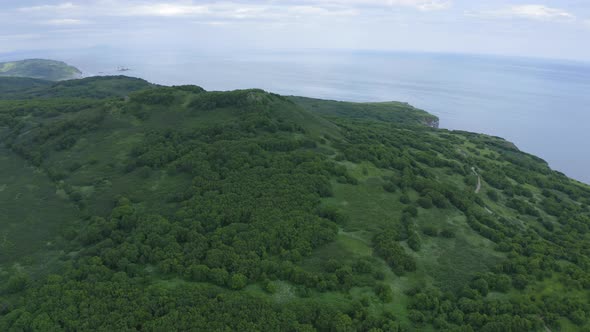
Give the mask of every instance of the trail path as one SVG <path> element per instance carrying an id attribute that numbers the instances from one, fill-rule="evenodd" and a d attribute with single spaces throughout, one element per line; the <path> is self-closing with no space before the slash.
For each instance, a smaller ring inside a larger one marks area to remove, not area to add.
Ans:
<path id="1" fill-rule="evenodd" d="M 339 228 L 338 234 L 341 234 L 357 240 L 364 243 L 368 245 L 368 244 L 367 240 L 356 234 L 349 232 L 344 231 L 342 228 Z"/>
<path id="2" fill-rule="evenodd" d="M 473 172 L 478 178 L 477 187 L 476 185 L 475 193 L 478 194 L 480 192 L 481 188 L 481 176 L 476 172 L 475 167 L 473 167 L 471 168 Z"/>

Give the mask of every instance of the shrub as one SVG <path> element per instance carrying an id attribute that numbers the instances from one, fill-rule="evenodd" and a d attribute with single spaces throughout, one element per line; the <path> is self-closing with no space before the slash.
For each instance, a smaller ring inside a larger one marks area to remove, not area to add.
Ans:
<path id="1" fill-rule="evenodd" d="M 453 238 L 455 237 L 455 233 L 451 230 L 449 229 L 445 229 L 440 232 L 440 235 L 445 238 Z"/>
<path id="2" fill-rule="evenodd" d="M 422 233 L 423 233 L 428 236 L 435 237 L 438 235 L 438 232 L 436 228 L 430 225 L 428 225 L 422 228 Z"/>

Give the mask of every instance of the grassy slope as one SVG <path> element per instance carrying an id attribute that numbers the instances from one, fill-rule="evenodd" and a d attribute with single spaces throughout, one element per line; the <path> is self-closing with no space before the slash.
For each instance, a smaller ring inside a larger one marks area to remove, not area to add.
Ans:
<path id="1" fill-rule="evenodd" d="M 3 147 L 0 150 L 0 171 L 3 175 L 0 186 L 0 260 L 6 265 L 25 260 L 30 262 L 33 254 L 51 252 L 59 239 L 60 231 L 78 219 L 78 213 L 76 207 L 68 200 L 57 192 L 52 182 L 43 174 Z"/>
<path id="2" fill-rule="evenodd" d="M 120 76 L 105 76 L 103 77 L 90 77 L 82 79 L 57 82 L 29 78 L 9 77 L 0 77 L 0 100 L 21 100 L 37 98 L 72 98 L 99 99 L 115 97 L 124 97 L 133 92 L 150 88 L 155 86 L 142 79 Z"/>
<path id="3" fill-rule="evenodd" d="M 337 101 L 315 99 L 305 97 L 291 96 L 288 98 L 310 112 L 318 114 L 330 118 L 336 118 L 340 117 L 358 119 L 367 119 L 394 123 L 404 125 L 419 125 L 424 124 L 436 127 L 438 126 L 438 119 L 434 116 L 422 110 L 417 109 L 406 103 L 398 102 L 362 103 L 345 102 Z"/>
<path id="4" fill-rule="evenodd" d="M 34 188 L 33 197 L 24 197 L 26 205 L 35 206 L 48 199 L 45 214 L 42 209 L 26 210 L 8 198 L 4 204 L 6 213 L 1 216 L 0 225 L 13 231 L 4 230 L 7 239 L 5 243 L 27 245 L 29 250 L 11 250 L 11 262 L 18 261 L 39 249 L 53 236 L 60 236 L 60 227 L 54 227 L 47 224 L 58 223 L 82 212 L 69 212 L 71 203 L 68 197 L 79 195 L 84 202 L 92 202 L 83 208 L 83 215 L 108 215 L 115 197 L 125 196 L 160 213 L 165 213 L 167 204 L 161 200 L 191 180 L 183 175 L 172 176 L 164 172 L 151 172 L 148 176 L 122 172 L 133 148 L 150 131 L 171 128 L 202 128 L 235 121 L 239 108 L 229 107 L 203 112 L 191 111 L 188 103 L 195 97 L 190 92 L 177 91 L 173 104 L 164 106 L 145 106 L 132 100 L 122 101 L 98 102 L 100 111 L 108 114 L 97 129 L 80 135 L 73 146 L 64 151 L 40 148 L 47 157 L 42 167 L 61 179 L 55 182 L 50 181 L 43 170 L 35 167 L 21 168 L 26 162 L 15 154 L 5 149 L 0 152 L 4 161 L 3 174 L 11 174 L 12 183 L 5 186 L 0 182 L 0 193 L 8 197 L 17 193 L 18 185 Z M 152 87 L 137 79 L 120 77 L 104 77 L 62 82 L 48 87 L 26 90 L 25 94 L 40 95 L 49 98 L 78 96 L 89 90 L 93 91 L 90 97 L 119 96 L 137 89 Z M 46 109 L 41 109 L 31 118 L 24 120 L 28 128 L 12 143 L 25 146 L 29 149 L 38 147 L 36 142 L 31 140 L 42 128 L 68 121 L 78 122 L 92 117 L 97 111 L 96 104 L 89 103 L 95 107 L 82 105 L 80 111 L 56 114 L 46 117 Z M 280 117 L 288 118 L 302 125 L 309 124 L 310 135 L 331 134 L 338 137 L 337 128 L 329 122 L 312 114 L 303 111 L 291 103 L 282 101 L 276 111 Z M 11 101 L 0 101 L 0 110 L 20 110 L 31 102 Z M 23 241 L 31 229 L 38 226 L 39 235 L 30 237 Z M 48 103 L 51 99 L 41 104 L 53 109 L 59 109 L 56 105 Z M 13 220 L 25 222 L 20 229 L 16 227 Z M 38 217 L 28 217 L 25 213 L 38 212 Z M 148 119 L 142 120 L 129 113 L 140 114 Z M 68 105 L 68 99 L 61 99 L 62 104 Z M 35 190 L 44 193 L 34 196 Z M 52 204 L 56 207 L 54 213 L 51 212 Z M 60 209 L 64 210 L 64 216 L 59 215 Z M 35 176 L 26 176 L 27 171 Z M 72 100 L 71 105 L 77 102 Z"/>
<path id="5" fill-rule="evenodd" d="M 27 91 L 33 89 L 40 89 L 50 86 L 52 82 L 44 80 L 31 78 L 17 77 L 0 77 L 0 95 L 2 99 L 12 99 L 16 97 L 22 97 L 23 91 Z"/>

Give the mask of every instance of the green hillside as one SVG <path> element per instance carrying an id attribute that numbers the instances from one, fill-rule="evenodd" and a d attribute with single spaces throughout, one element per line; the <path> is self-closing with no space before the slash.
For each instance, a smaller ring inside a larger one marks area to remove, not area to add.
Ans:
<path id="1" fill-rule="evenodd" d="M 392 122 L 401 125 L 425 125 L 433 127 L 438 127 L 438 118 L 422 110 L 417 109 L 406 103 L 396 102 L 366 103 L 359 103 L 336 101 L 324 100 L 294 96 L 288 98 L 308 111 L 330 118 L 341 118 L 375 120 L 386 122 Z"/>
<path id="2" fill-rule="evenodd" d="M 161 87 L 133 78 L 105 77 L 46 84 L 38 81 L 0 80 L 0 219 L 0 331 L 32 331 L 141 330 L 290 331 L 570 331 L 590 330 L 590 188 L 550 169 L 545 161 L 523 152 L 501 138 L 436 128 L 437 118 L 403 103 L 357 104 L 278 95 L 259 90 L 208 92 L 197 86 Z"/>
<path id="3" fill-rule="evenodd" d="M 8 62 L 0 62 L 0 76 L 15 77 L 24 77 L 54 81 L 70 79 L 79 77 L 82 74 L 80 70 L 63 62 L 59 61 L 40 59 L 29 59 L 25 60 Z"/>
<path id="4" fill-rule="evenodd" d="M 116 97 L 126 97 L 131 93 L 136 91 L 149 89 L 156 86 L 142 79 L 122 76 L 104 76 L 102 77 L 90 77 L 76 80 L 72 80 L 57 82 L 28 78 L 6 77 L 0 77 L 0 100 L 48 99 L 65 98 L 96 99 L 100 99 Z"/>

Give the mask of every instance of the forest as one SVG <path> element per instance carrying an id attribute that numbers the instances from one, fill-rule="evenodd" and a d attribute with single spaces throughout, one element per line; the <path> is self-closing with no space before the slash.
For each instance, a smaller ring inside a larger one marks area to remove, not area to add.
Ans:
<path id="1" fill-rule="evenodd" d="M 497 137 L 438 128 L 438 118 L 404 103 L 348 103 L 279 95 L 260 90 L 208 91 L 196 86 L 158 86 L 139 79 L 117 76 L 55 82 L 0 77 L 0 280 L 0 331 L 171 331 L 176 330 L 249 331 L 590 331 L 590 187 L 551 169 L 546 162 Z"/>

